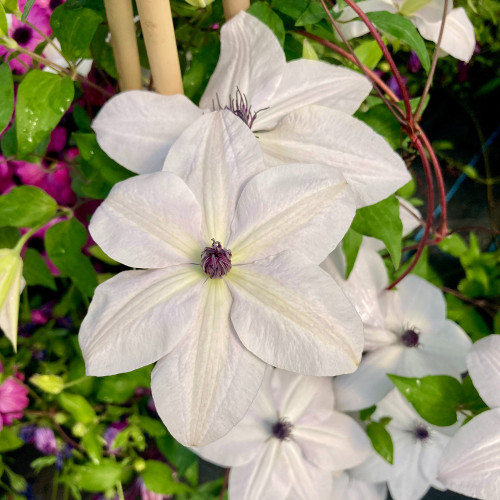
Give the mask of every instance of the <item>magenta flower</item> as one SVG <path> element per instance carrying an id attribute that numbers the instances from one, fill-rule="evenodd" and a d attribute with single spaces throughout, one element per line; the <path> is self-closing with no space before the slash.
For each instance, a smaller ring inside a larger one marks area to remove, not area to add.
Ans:
<path id="1" fill-rule="evenodd" d="M 42 453 L 46 455 L 53 455 L 57 454 L 57 444 L 55 436 L 51 428 L 45 427 L 40 427 L 35 430 L 34 437 L 34 444 L 37 449 Z"/>
<path id="2" fill-rule="evenodd" d="M 16 185 L 13 178 L 14 172 L 14 168 L 5 160 L 4 156 L 0 154 L 0 194 L 5 194 Z"/>
<path id="3" fill-rule="evenodd" d="M 22 47 L 32 51 L 45 39 L 37 32 L 14 16 L 9 16 L 9 26 L 8 35 L 12 38 Z M 33 5 L 28 16 L 28 20 L 42 32 L 47 35 L 51 35 L 51 28 L 49 23 L 50 15 L 50 11 L 38 5 Z M 19 74 L 25 73 L 29 67 L 32 67 L 32 60 L 28 55 L 21 54 L 9 61 L 9 65 L 13 71 Z M 0 56 L 6 56 L 11 52 L 0 46 Z M 21 4 L 26 2 L 20 2 L 20 9 L 24 8 Z"/>
<path id="4" fill-rule="evenodd" d="M 3 427 L 3 425 L 10 425 L 14 419 L 22 418 L 24 409 L 28 406 L 29 400 L 27 396 L 28 392 L 27 388 L 12 377 L 8 377 L 0 386 L 0 431 Z"/>

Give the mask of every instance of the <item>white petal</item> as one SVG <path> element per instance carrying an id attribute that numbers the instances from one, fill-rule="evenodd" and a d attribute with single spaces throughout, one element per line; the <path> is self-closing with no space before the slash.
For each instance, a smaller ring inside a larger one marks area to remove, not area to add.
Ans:
<path id="1" fill-rule="evenodd" d="M 344 112 L 313 105 L 302 108 L 287 115 L 274 130 L 257 134 L 267 163 L 272 166 L 294 162 L 323 164 L 339 168 L 353 190 L 358 207 L 372 204 L 384 199 L 408 182 L 411 178 L 404 163 L 383 138 L 362 122 Z"/>
<path id="2" fill-rule="evenodd" d="M 483 399 L 490 407 L 500 407 L 500 335 L 491 335 L 475 343 L 467 357 L 467 366 L 469 373 L 476 388 Z"/>
<path id="3" fill-rule="evenodd" d="M 372 451 L 369 456 L 361 465 L 357 466 L 349 471 L 353 477 L 360 480 L 374 483 L 375 482 L 385 481 L 394 475 L 394 467 L 382 458 L 379 454 L 374 451 Z"/>
<path id="4" fill-rule="evenodd" d="M 476 42 L 473 26 L 464 9 L 460 7 L 452 10 L 447 14 L 443 36 L 440 48 L 457 59 L 466 62 L 470 60 L 474 52 Z M 438 22 L 434 16 L 427 16 L 427 10 L 421 9 L 411 16 L 419 31 L 424 38 L 437 43 L 441 26 L 442 13 L 443 11 L 441 6 Z"/>
<path id="5" fill-rule="evenodd" d="M 333 375 L 354 371 L 359 361 L 362 348 L 362 327 L 359 317 L 336 283 L 324 271 L 297 252 L 283 252 L 277 256 L 246 266 L 235 266 L 227 276 L 233 299 L 231 318 L 239 337 L 247 348 L 268 363 L 277 367 L 308 375 Z"/>
<path id="6" fill-rule="evenodd" d="M 20 262 L 18 266 L 13 266 L 9 273 L 13 273 L 1 285 L 9 287 L 4 303 L 0 307 L 0 327 L 3 331 L 5 335 L 10 341 L 15 351 L 17 351 L 17 342 L 20 295 L 25 285 L 24 279 L 22 276 L 22 262 L 18 256 Z M 5 275 L 1 277 L 5 279 Z"/>
<path id="7" fill-rule="evenodd" d="M 337 408 L 343 411 L 351 411 L 358 410 L 369 407 L 377 403 L 387 394 L 391 391 L 393 385 L 386 373 L 394 373 L 402 354 L 402 347 L 395 345 L 390 346 L 383 347 L 364 355 L 359 367 L 354 373 L 336 378 L 334 382 L 334 389 Z"/>
<path id="8" fill-rule="evenodd" d="M 200 299 L 202 283 L 206 277 L 197 265 L 172 266 L 161 270 L 135 271 L 125 271 L 106 281 L 97 288 L 88 312 L 80 328 L 79 339 L 85 361 L 88 375 L 102 376 L 130 371 L 154 362 L 173 349 L 187 332 L 188 323 L 186 319 L 192 316 Z"/>
<path id="9" fill-rule="evenodd" d="M 421 421 L 421 419 L 416 412 L 398 389 L 394 388 L 381 402 L 377 404 L 377 408 L 373 418 L 378 419 L 389 415 L 392 419 L 389 425 L 389 430 L 395 429 L 402 430 L 407 434 L 408 429 L 413 429 L 415 422 Z"/>
<path id="10" fill-rule="evenodd" d="M 247 181 L 260 171 L 265 170 L 262 153 L 254 136 L 247 126 L 238 117 L 227 111 L 206 114 L 194 123 L 173 146 L 163 168 L 181 177 L 195 195 L 203 211 L 203 235 L 207 246 L 213 237 L 225 246 L 227 242 L 230 223 L 234 213 L 239 196 Z"/>
<path id="11" fill-rule="evenodd" d="M 289 498 L 295 500 L 309 500 L 313 498 L 319 500 L 329 500 L 333 482 L 333 474 L 329 471 L 325 471 L 312 465 L 303 455 L 299 446 L 292 440 L 283 442 L 283 451 L 290 469 L 291 475 L 292 492 Z"/>
<path id="12" fill-rule="evenodd" d="M 341 413 L 335 412 L 322 420 L 309 425 L 305 422 L 296 425 L 293 431 L 293 439 L 299 445 L 304 456 L 309 462 L 324 470 L 343 470 L 361 464 L 369 455 L 371 448 L 370 442 L 366 435 L 359 425 L 350 417 Z"/>
<path id="13" fill-rule="evenodd" d="M 147 173 L 161 170 L 163 164 L 170 147 L 186 128 L 202 114 L 201 110 L 183 95 L 166 96 L 147 91 L 139 91 L 135 90 L 117 94 L 104 105 L 92 124 L 98 142 L 101 147 L 109 156 L 120 164 L 137 173 Z"/>
<path id="14" fill-rule="evenodd" d="M 234 98 L 237 88 L 247 98 L 254 112 L 267 107 L 271 98 L 275 93 L 281 80 L 286 65 L 285 56 L 277 38 L 267 26 L 251 15 L 242 11 L 223 26 L 221 30 L 221 52 L 219 60 L 200 102 L 200 106 L 205 109 L 218 109 L 219 102 L 222 107 L 229 105 L 230 97 Z"/>
<path id="15" fill-rule="evenodd" d="M 334 478 L 333 496 L 330 500 L 386 500 L 387 496 L 387 487 L 385 483 L 380 482 L 372 483 L 358 479 L 347 473 L 343 472 L 339 477 Z"/>
<path id="16" fill-rule="evenodd" d="M 89 229 L 93 238 L 110 257 L 130 267 L 149 268 L 158 268 L 183 263 L 200 262 L 201 252 L 205 246 L 201 235 L 201 209 L 193 194 L 180 178 L 168 172 L 158 172 L 138 176 L 116 184 L 92 218 Z"/>
<path id="17" fill-rule="evenodd" d="M 355 214 L 355 209 L 352 194 L 340 171 L 321 165 L 284 165 L 265 171 L 254 177 L 245 187 L 238 202 L 236 213 L 231 226 L 231 238 L 229 245 L 233 253 L 233 264 L 246 263 L 290 249 L 300 251 L 315 263 L 321 263 L 339 242 L 347 231 Z"/>
<path id="18" fill-rule="evenodd" d="M 351 21 L 359 16 L 351 7 L 347 7 L 342 10 L 342 13 L 339 19 L 341 31 L 348 40 L 361 36 L 369 32 L 367 26 L 361 21 Z M 387 11 L 393 13 L 397 11 L 393 0 L 366 0 L 358 3 L 358 6 L 365 12 Z"/>
<path id="19" fill-rule="evenodd" d="M 316 61 L 305 59 L 299 59 L 287 63 L 280 85 L 275 95 L 269 104 L 269 108 L 259 113 L 252 128 L 254 131 L 267 130 L 274 128 L 283 117 L 295 110 L 310 104 L 319 104 L 351 114 L 355 112 L 371 91 L 372 87 L 368 79 L 361 74 L 340 66 L 336 66 L 322 61 Z"/>
<path id="20" fill-rule="evenodd" d="M 232 468 L 229 477 L 229 496 L 231 499 L 244 500 L 266 500 L 287 499 L 292 486 L 291 475 L 292 471 L 283 453 L 283 447 L 285 443 L 277 439 L 270 439 L 259 454 L 256 459 L 242 466 Z"/>
<path id="21" fill-rule="evenodd" d="M 500 407 L 483 413 L 475 417 L 457 432 L 444 452 L 440 462 L 438 478 L 451 490 L 466 495 L 485 500 L 495 500 L 500 498 Z"/>
<path id="22" fill-rule="evenodd" d="M 154 401 L 159 414 L 172 435 L 185 446 L 204 446 L 227 434 L 243 417 L 250 406 L 257 393 L 265 372 L 265 364 L 244 348 L 234 332 L 229 316 L 231 305 L 231 296 L 224 281 L 215 279 L 206 281 L 198 308 L 190 315 L 185 315 L 185 320 L 191 318 L 189 330 L 183 339 L 172 352 L 157 363 L 152 375 L 152 389 Z"/>
<path id="23" fill-rule="evenodd" d="M 439 462 L 444 450 L 450 441 L 450 437 L 435 431 L 431 431 L 429 441 L 425 442 L 422 448 L 419 463 L 420 471 L 427 481 L 435 487 L 443 486 L 437 482 L 438 466 Z"/>

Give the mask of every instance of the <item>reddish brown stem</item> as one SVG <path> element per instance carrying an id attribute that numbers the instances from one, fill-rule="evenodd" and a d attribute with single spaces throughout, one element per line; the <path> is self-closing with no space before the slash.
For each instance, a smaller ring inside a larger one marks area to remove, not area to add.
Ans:
<path id="1" fill-rule="evenodd" d="M 223 486 L 222 484 L 221 492 L 219 498 L 219 500 L 223 500 L 225 494 L 228 487 L 228 485 L 230 469 L 228 467 L 225 472 Z"/>

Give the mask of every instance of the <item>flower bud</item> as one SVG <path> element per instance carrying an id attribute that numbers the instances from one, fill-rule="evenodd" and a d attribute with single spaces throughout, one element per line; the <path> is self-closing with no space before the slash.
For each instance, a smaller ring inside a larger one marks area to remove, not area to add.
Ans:
<path id="1" fill-rule="evenodd" d="M 134 459 L 133 466 L 134 470 L 139 473 L 145 469 L 146 468 L 146 464 L 145 460 L 140 457 L 138 457 L 135 461 Z"/>
<path id="2" fill-rule="evenodd" d="M 37 387 L 46 392 L 53 394 L 59 394 L 63 390 L 64 386 L 64 382 L 62 378 L 56 375 L 45 375 L 35 374 L 30 378 L 30 382 Z"/>
<path id="3" fill-rule="evenodd" d="M 72 428 L 72 432 L 73 436 L 78 437 L 83 437 L 87 431 L 88 429 L 86 425 L 80 422 L 77 422 Z"/>
<path id="4" fill-rule="evenodd" d="M 185 0 L 187 3 L 195 7 L 204 8 L 208 6 L 209 4 L 213 3 L 214 0 Z"/>

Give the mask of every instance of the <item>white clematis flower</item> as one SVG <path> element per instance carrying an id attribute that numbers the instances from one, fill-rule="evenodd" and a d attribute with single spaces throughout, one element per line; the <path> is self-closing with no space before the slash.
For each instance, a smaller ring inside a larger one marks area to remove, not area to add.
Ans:
<path id="1" fill-rule="evenodd" d="M 261 388 L 254 402 L 242 421 L 223 438 L 205 447 L 193 450 L 203 458 L 225 467 L 231 467 L 229 478 L 229 497 L 240 500 L 288 500 L 331 499 L 333 472 L 360 464 L 369 455 L 371 446 L 361 427 L 350 417 L 334 410 L 334 396 L 331 378 L 305 377 L 281 370 L 268 369 Z"/>
<path id="2" fill-rule="evenodd" d="M 387 487 L 385 482 L 374 482 L 366 481 L 357 477 L 348 471 L 343 471 L 339 477 L 334 477 L 333 486 L 333 492 L 329 500 L 387 500 Z"/>
<path id="3" fill-rule="evenodd" d="M 459 430 L 445 450 L 441 459 L 439 469 L 439 478 L 447 488 L 462 494 L 485 500 L 497 500 L 500 496 L 500 335 L 496 334 L 480 340 L 474 344 L 467 358 L 467 366 L 473 382 L 481 397 L 492 409 L 477 416 Z"/>
<path id="4" fill-rule="evenodd" d="M 437 43 L 441 26 L 445 3 L 444 0 L 366 0 L 356 3 L 365 13 L 381 11 L 386 11 L 399 14 L 410 19 L 417 28 L 423 38 Z M 453 4 L 451 0 L 448 4 L 448 11 L 440 47 L 443 51 L 459 60 L 467 62 L 471 59 L 475 48 L 475 36 L 473 26 L 462 7 L 453 9 Z M 348 40 L 369 33 L 367 26 L 360 20 L 355 20 L 359 15 L 350 7 L 346 7 L 338 19 L 342 33 Z"/>
<path id="5" fill-rule="evenodd" d="M 248 128 L 229 111 L 211 113 L 197 120 L 172 147 L 163 171 L 135 177 L 117 184 L 91 220 L 90 234 L 110 257 L 131 267 L 148 269 L 123 272 L 99 286 L 79 333 L 88 374 L 101 376 L 132 370 L 159 360 L 152 374 L 152 390 L 158 412 L 175 438 L 187 445 L 203 445 L 224 435 L 242 418 L 261 385 L 266 363 L 303 374 L 330 375 L 354 371 L 359 361 L 363 343 L 362 326 L 358 314 L 334 281 L 318 265 L 346 233 L 356 210 L 349 187 L 339 171 L 325 166 L 290 165 L 266 169 L 258 143 Z"/>
<path id="6" fill-rule="evenodd" d="M 68 68 L 69 67 L 67 62 L 60 52 L 61 47 L 59 42 L 55 37 L 45 48 L 43 54 L 47 59 L 60 66 L 64 68 Z M 93 59 L 80 59 L 76 65 L 76 72 L 83 77 L 87 77 L 92 67 Z M 43 69 L 44 71 L 52 73 L 56 73 L 58 71 L 46 65 Z"/>
<path id="7" fill-rule="evenodd" d="M 354 477 L 360 476 L 369 481 L 376 482 L 383 480 L 387 480 L 390 493 L 394 500 L 420 500 L 431 486 L 438 489 L 445 489 L 443 485 L 437 478 L 438 464 L 444 449 L 458 428 L 458 424 L 448 427 L 436 427 L 424 421 L 415 411 L 397 389 L 393 389 L 377 406 L 373 419 L 378 420 L 384 417 L 392 417 L 386 428 L 391 435 L 394 446 L 394 462 L 392 466 L 377 454 L 373 454 L 362 464 L 351 471 Z"/>
<path id="8" fill-rule="evenodd" d="M 138 173 L 148 173 L 160 170 L 171 146 L 183 131 L 204 113 L 224 108 L 232 111 L 255 133 L 263 149 L 268 166 L 290 163 L 324 164 L 339 168 L 352 188 L 358 206 L 373 204 L 385 198 L 409 181 L 410 177 L 400 157 L 394 153 L 385 140 L 364 124 L 351 116 L 370 92 L 371 86 L 365 77 L 353 71 L 323 62 L 301 59 L 287 63 L 282 49 L 271 29 L 246 12 L 241 12 L 222 27 L 221 34 L 221 53 L 219 61 L 198 107 L 183 95 L 165 96 L 145 91 L 131 91 L 118 94 L 106 103 L 93 123 L 99 144 L 108 155 L 127 168 Z"/>
<path id="9" fill-rule="evenodd" d="M 357 371 L 349 375 L 335 378 L 338 407 L 344 411 L 358 410 L 374 405 L 394 387 L 386 374 L 414 377 L 445 374 L 458 378 L 466 370 L 465 357 L 471 345 L 470 337 L 455 323 L 446 319 L 446 306 L 443 294 L 439 289 L 420 277 L 410 275 L 397 285 L 397 290 L 385 291 L 388 284 L 387 272 L 382 259 L 377 253 L 362 245 L 354 267 L 347 281 L 341 287 L 355 306 L 363 321 L 365 337 L 365 354 Z M 333 267 L 328 261 L 321 266 L 328 271 Z M 338 279 L 338 274 L 330 273 Z"/>

